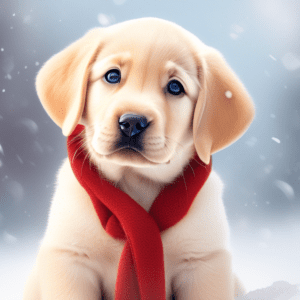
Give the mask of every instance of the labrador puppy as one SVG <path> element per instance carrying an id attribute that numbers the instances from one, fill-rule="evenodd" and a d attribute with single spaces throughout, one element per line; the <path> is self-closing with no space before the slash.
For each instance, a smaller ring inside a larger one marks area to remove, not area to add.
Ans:
<path id="1" fill-rule="evenodd" d="M 254 117 L 254 106 L 245 88 L 218 51 L 202 43 L 196 36 L 171 22 L 155 18 L 142 18 L 91 30 L 83 37 L 50 59 L 39 72 L 36 83 L 38 95 L 45 110 L 56 124 L 61 127 L 64 135 L 69 136 L 78 124 L 84 125 L 85 129 L 82 135 L 87 158 L 101 173 L 103 177 L 109 180 L 119 189 L 126 193 L 148 212 L 162 189 L 180 175 L 196 154 L 204 164 L 209 164 L 212 154 L 232 144 L 246 131 Z M 55 193 L 52 201 L 47 228 L 37 258 L 36 264 L 26 284 L 24 299 L 29 300 L 103 299 L 111 300 L 115 298 L 115 288 L 119 261 L 124 244 L 123 240 L 115 239 L 103 229 L 88 194 L 75 177 L 67 158 L 58 172 Z M 161 233 L 164 257 L 166 299 L 174 299 L 230 300 L 246 291 L 232 272 L 231 257 L 229 245 L 229 229 L 222 200 L 222 181 L 213 170 L 204 185 L 195 198 L 186 216 L 176 224 Z M 122 147 L 116 142 L 122 131 L 130 135 L 138 134 L 140 130 L 144 131 L 141 145 Z M 133 126 L 126 126 L 120 121 L 122 117 L 127 120 L 135 120 Z"/>

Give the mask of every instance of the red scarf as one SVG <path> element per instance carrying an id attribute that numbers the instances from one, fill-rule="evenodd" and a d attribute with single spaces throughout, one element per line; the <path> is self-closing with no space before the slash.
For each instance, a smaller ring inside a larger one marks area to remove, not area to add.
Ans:
<path id="1" fill-rule="evenodd" d="M 115 292 L 115 300 L 123 299 L 162 300 L 166 299 L 164 271 L 163 248 L 160 233 L 180 221 L 187 213 L 195 197 L 206 181 L 211 171 L 211 158 L 209 166 L 204 164 L 196 154 L 184 171 L 184 176 L 180 176 L 172 183 L 164 187 L 152 205 L 149 213 L 126 194 L 101 177 L 93 164 L 90 165 L 89 160 L 85 158 L 86 154 L 81 147 L 82 139 L 75 136 L 84 130 L 84 126 L 78 125 L 68 139 L 68 154 L 72 169 L 77 179 L 89 195 L 102 225 L 106 232 L 115 238 L 126 240 L 119 263 Z"/>

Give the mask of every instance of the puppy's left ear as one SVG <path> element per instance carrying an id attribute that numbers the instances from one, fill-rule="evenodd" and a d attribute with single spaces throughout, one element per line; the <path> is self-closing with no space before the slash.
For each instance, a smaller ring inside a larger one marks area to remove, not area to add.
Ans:
<path id="1" fill-rule="evenodd" d="M 212 48 L 205 46 L 205 50 L 201 51 L 202 69 L 200 82 L 201 82 L 200 92 L 194 113 L 193 126 L 194 144 L 199 157 L 207 165 L 210 161 L 210 155 L 228 146 L 240 138 L 249 126 L 254 117 L 254 105 L 249 95 L 241 82 L 227 64 L 219 52 Z"/>
<path id="2" fill-rule="evenodd" d="M 84 108 L 89 74 L 90 66 L 94 61 L 98 53 L 98 49 L 100 45 L 101 33 L 101 29 L 93 29 L 80 39 L 75 42 L 59 53 L 50 58 L 39 72 L 36 81 L 36 87 L 38 95 L 43 106 L 46 111 L 55 123 L 62 128 L 62 132 L 66 136 L 70 135 L 78 123 L 81 117 Z"/>

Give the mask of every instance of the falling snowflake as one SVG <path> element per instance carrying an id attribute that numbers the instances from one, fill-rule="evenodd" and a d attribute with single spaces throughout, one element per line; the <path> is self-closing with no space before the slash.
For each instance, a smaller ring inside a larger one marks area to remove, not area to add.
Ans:
<path id="1" fill-rule="evenodd" d="M 257 138 L 255 137 L 251 137 L 247 142 L 246 140 L 246 144 L 250 147 L 254 147 L 257 141 Z"/>
<path id="2" fill-rule="evenodd" d="M 239 36 L 235 33 L 231 33 L 230 36 L 232 39 L 236 40 L 238 37 Z"/>
<path id="3" fill-rule="evenodd" d="M 107 26 L 111 25 L 114 21 L 114 17 L 113 16 L 109 16 L 105 14 L 101 13 L 99 14 L 98 15 L 98 22 L 99 22 L 101 26 Z"/>
<path id="4" fill-rule="evenodd" d="M 272 60 L 277 61 L 277 60 L 274 56 L 270 54 L 269 56 Z"/>
<path id="5" fill-rule="evenodd" d="M 32 134 L 36 134 L 38 131 L 38 127 L 36 123 L 32 120 L 28 118 L 25 118 L 21 119 L 18 123 L 23 127 L 27 128 Z"/>
<path id="6" fill-rule="evenodd" d="M 294 191 L 292 187 L 292 186 L 285 182 L 280 180 L 277 180 L 274 182 L 275 186 L 276 186 L 282 191 L 289 200 L 292 200 L 294 197 Z"/>
<path id="7" fill-rule="evenodd" d="M 225 92 L 225 96 L 229 99 L 232 98 L 232 92 L 228 90 L 228 91 Z"/>
<path id="8" fill-rule="evenodd" d="M 23 163 L 23 161 L 18 154 L 17 156 L 16 154 L 17 158 L 22 165 Z"/>
<path id="9" fill-rule="evenodd" d="M 280 140 L 278 138 L 272 137 L 272 141 L 273 139 L 276 143 L 280 143 Z"/>
<path id="10" fill-rule="evenodd" d="M 270 174 L 272 171 L 274 167 L 272 167 L 274 166 L 270 164 L 266 166 L 265 165 L 264 170 L 265 174 Z"/>
<path id="11" fill-rule="evenodd" d="M 2 89 L 3 94 L 5 91 L 5 89 Z"/>
<path id="12" fill-rule="evenodd" d="M 240 33 L 244 32 L 244 28 L 239 25 L 235 24 L 234 24 L 231 26 L 234 31 L 239 34 Z"/>
<path id="13" fill-rule="evenodd" d="M 4 48 L 1 48 L 2 53 L 4 50 Z"/>
<path id="14" fill-rule="evenodd" d="M 234 32 L 230 33 L 230 37 L 235 40 L 240 37 L 239 36 L 239 35 L 244 32 L 244 28 L 239 25 L 235 24 L 234 23 L 231 27 Z"/>
<path id="15" fill-rule="evenodd" d="M 32 17 L 29 15 L 28 15 L 23 18 L 23 22 L 26 24 L 28 24 L 32 22 Z"/>
<path id="16" fill-rule="evenodd" d="M 38 141 L 35 141 L 33 144 L 33 148 L 35 152 L 41 153 L 45 152 L 44 151 L 41 145 Z"/>

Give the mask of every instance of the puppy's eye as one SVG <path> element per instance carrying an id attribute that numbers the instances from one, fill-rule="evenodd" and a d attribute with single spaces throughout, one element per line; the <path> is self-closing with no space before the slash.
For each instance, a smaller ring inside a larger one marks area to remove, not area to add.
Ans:
<path id="1" fill-rule="evenodd" d="M 168 92 L 173 95 L 178 95 L 185 92 L 185 91 L 182 85 L 179 81 L 175 80 L 172 80 L 168 83 L 167 88 Z"/>
<path id="2" fill-rule="evenodd" d="M 105 80 L 109 83 L 114 84 L 119 83 L 121 79 L 121 75 L 119 70 L 115 69 L 108 71 L 105 75 Z"/>

